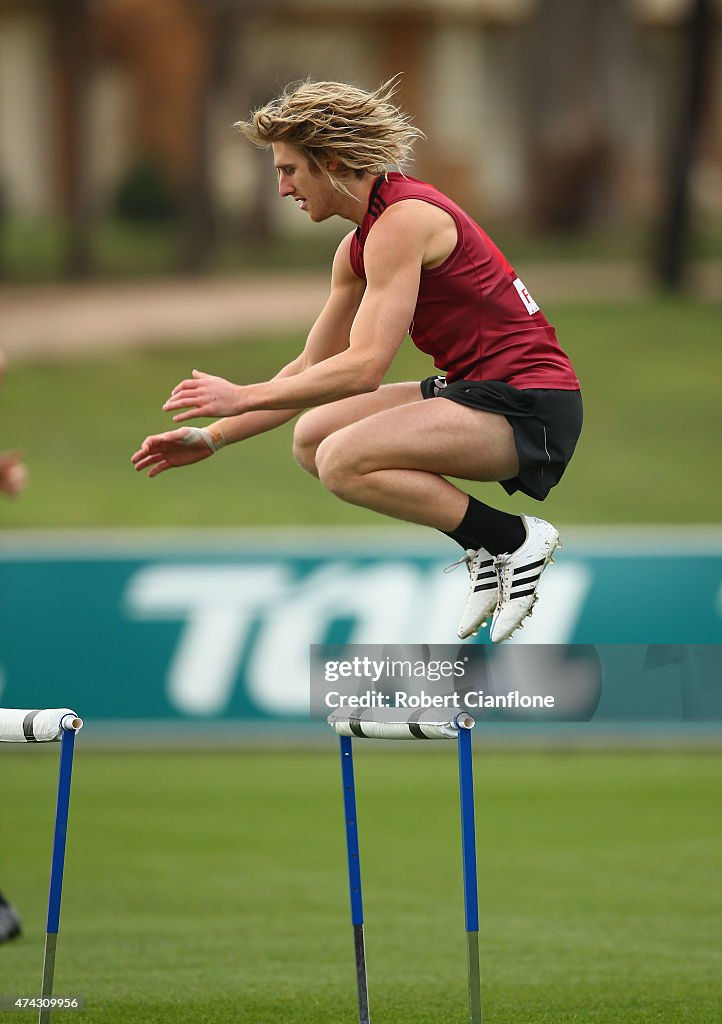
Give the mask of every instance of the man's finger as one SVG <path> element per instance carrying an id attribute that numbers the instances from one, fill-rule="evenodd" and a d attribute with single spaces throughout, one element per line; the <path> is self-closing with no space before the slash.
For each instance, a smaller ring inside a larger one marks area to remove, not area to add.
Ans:
<path id="1" fill-rule="evenodd" d="M 201 417 L 213 415 L 205 406 L 199 406 L 201 407 L 191 409 L 187 411 L 179 413 L 173 416 L 173 422 L 180 422 Z"/>
<path id="2" fill-rule="evenodd" d="M 205 397 L 204 393 L 199 391 L 197 388 L 192 391 L 183 391 L 172 395 L 167 399 L 164 407 L 170 407 L 172 402 L 177 407 L 186 407 L 192 404 L 197 405 L 204 401 Z"/>
<path id="3" fill-rule="evenodd" d="M 131 455 L 131 462 L 136 463 L 140 459 L 149 454 L 153 449 L 153 445 L 147 441 L 136 451 Z"/>
<path id="4" fill-rule="evenodd" d="M 186 390 L 195 390 L 200 382 L 193 379 L 186 379 L 178 383 L 172 390 L 170 394 L 174 395 Z"/>
<path id="5" fill-rule="evenodd" d="M 154 465 L 162 461 L 164 461 L 165 457 L 162 453 L 153 453 L 135 462 L 135 467 L 136 471 L 141 472 L 150 466 Z"/>
<path id="6" fill-rule="evenodd" d="M 162 407 L 165 412 L 174 409 L 186 408 L 195 406 L 198 402 L 198 398 L 193 398 L 189 396 L 178 396 L 169 398 Z"/>

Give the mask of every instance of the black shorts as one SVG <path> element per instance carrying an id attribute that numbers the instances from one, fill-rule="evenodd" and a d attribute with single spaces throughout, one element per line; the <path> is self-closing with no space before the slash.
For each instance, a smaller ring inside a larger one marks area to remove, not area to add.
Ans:
<path id="1" fill-rule="evenodd" d="M 476 381 L 460 380 L 447 384 L 444 376 L 431 376 L 420 382 L 423 398 L 443 397 L 469 407 L 504 415 L 512 426 L 520 467 L 517 477 L 499 482 L 510 495 L 519 490 L 540 502 L 560 480 L 573 453 L 582 428 L 583 410 L 580 390 L 519 389 L 500 381 Z"/>

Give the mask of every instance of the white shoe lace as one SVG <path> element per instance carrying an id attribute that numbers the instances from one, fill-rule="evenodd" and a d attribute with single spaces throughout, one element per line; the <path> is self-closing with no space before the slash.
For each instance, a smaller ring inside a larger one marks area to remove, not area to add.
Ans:
<path id="1" fill-rule="evenodd" d="M 514 577 L 506 571 L 507 565 L 509 559 L 509 555 L 499 555 L 494 560 L 494 564 L 499 582 L 499 603 L 500 605 L 509 598 L 510 580 Z"/>
<path id="2" fill-rule="evenodd" d="M 468 569 L 470 569 L 470 564 L 474 556 L 467 552 L 461 559 L 445 567 L 443 571 L 445 574 L 454 571 L 459 565 L 466 564 Z"/>

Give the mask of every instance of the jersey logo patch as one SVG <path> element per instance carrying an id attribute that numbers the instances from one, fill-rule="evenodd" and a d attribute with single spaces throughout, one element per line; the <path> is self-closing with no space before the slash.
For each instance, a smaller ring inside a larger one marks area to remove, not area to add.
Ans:
<path id="1" fill-rule="evenodd" d="M 540 308 L 533 299 L 526 288 L 521 279 L 517 277 L 513 282 L 513 284 L 530 316 L 540 311 Z"/>

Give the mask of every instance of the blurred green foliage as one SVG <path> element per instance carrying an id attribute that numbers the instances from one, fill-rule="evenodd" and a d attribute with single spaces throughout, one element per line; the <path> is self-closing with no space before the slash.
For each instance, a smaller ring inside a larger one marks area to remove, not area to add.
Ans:
<path id="1" fill-rule="evenodd" d="M 172 427 L 170 417 L 160 409 L 172 387 L 195 367 L 245 383 L 269 378 L 302 348 L 303 337 L 282 337 L 131 352 L 87 359 L 14 365 L 0 400 L 0 447 L 23 447 L 31 475 L 28 490 L 19 500 L 0 504 L 0 522 L 6 527 L 328 525 L 390 525 L 393 521 L 336 500 L 294 463 L 291 453 L 291 424 L 227 449 L 203 463 L 149 480 L 132 470 L 129 457 L 146 435 Z M 519 495 L 509 498 L 498 485 L 469 484 L 474 493 L 510 511 L 541 512 L 559 524 L 718 523 L 722 485 L 709 457 L 719 433 L 719 381 L 722 376 L 722 348 L 719 343 L 720 307 L 680 300 L 646 301 L 614 305 L 559 305 L 547 309 L 584 385 L 585 427 L 577 451 L 564 478 L 543 506 Z M 388 379 L 418 379 L 434 371 L 432 365 L 406 341 Z"/>
<path id="2" fill-rule="evenodd" d="M 161 168 L 155 161 L 146 158 L 136 161 L 127 171 L 118 184 L 113 206 L 117 216 L 123 221 L 145 224 L 162 224 L 172 222 L 178 218 L 180 211 L 180 202 L 179 197 L 164 175 Z"/>
<path id="3" fill-rule="evenodd" d="M 519 265 L 526 261 L 583 261 L 626 260 L 650 264 L 655 232 L 651 225 L 635 224 L 610 225 L 585 231 L 562 233 L 535 233 L 482 218 L 481 222 L 512 262 Z M 92 226 L 91 247 L 96 275 L 102 278 L 145 278 L 178 271 L 181 246 L 180 227 L 176 220 L 153 222 L 147 218 L 101 219 Z M 337 243 L 338 233 L 324 230 L 283 236 L 264 243 L 244 230 L 242 222 L 219 217 L 218 234 L 208 265 L 209 273 L 243 269 L 326 268 Z M 57 280 L 62 274 L 67 226 L 59 220 L 27 221 L 9 217 L 3 226 L 0 263 L 4 280 L 28 283 Z M 690 256 L 699 259 L 722 258 L 722 220 L 711 219 L 696 224 L 691 234 Z"/>
<path id="4" fill-rule="evenodd" d="M 95 275 L 102 279 L 147 279 L 176 273 L 179 267 L 182 239 L 179 224 L 110 219 L 95 225 L 90 244 Z M 226 272 L 242 269 L 251 271 L 320 268 L 327 270 L 338 240 L 338 232 L 334 235 L 322 231 L 309 237 L 294 235 L 276 242 L 264 244 L 240 232 L 239 226 L 225 225 L 211 257 L 209 268 L 211 272 Z M 62 271 L 67 228 L 61 221 L 39 222 L 13 220 L 4 225 L 3 281 L 14 283 L 40 283 L 58 280 Z"/>

